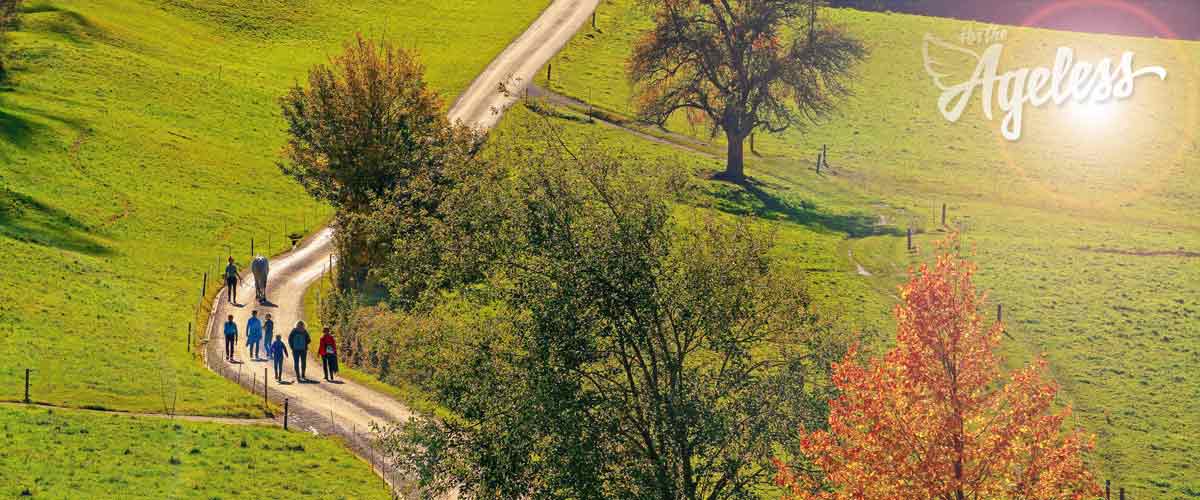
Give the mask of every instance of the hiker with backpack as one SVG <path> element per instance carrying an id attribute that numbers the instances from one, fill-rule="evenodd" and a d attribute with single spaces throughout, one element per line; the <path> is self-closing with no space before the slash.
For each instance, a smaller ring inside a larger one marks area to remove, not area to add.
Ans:
<path id="1" fill-rule="evenodd" d="M 296 326 L 290 333 L 288 339 L 288 344 L 292 351 L 292 355 L 297 381 L 305 381 L 309 380 L 305 376 L 307 356 L 308 349 L 311 342 L 311 337 L 306 329 L 303 321 L 298 321 Z"/>
<path id="2" fill-rule="evenodd" d="M 324 327 L 322 336 L 319 343 L 319 353 L 321 357 L 325 381 L 334 382 L 334 376 L 338 370 L 336 351 L 336 342 L 332 335 L 329 327 Z"/>

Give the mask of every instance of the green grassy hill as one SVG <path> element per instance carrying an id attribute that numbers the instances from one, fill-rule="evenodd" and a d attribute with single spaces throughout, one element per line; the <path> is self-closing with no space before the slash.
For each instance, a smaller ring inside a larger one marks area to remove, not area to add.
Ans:
<path id="1" fill-rule="evenodd" d="M 90 499 L 167 498 L 255 498 L 392 499 L 384 482 L 373 474 L 368 465 L 346 451 L 338 441 L 301 432 L 292 432 L 270 427 L 187 422 L 51 408 L 27 409 L 4 405 L 0 406 L 0 444 L 5 451 L 0 457 L 0 496 L 17 499 L 25 490 L 34 498 Z"/>
<path id="2" fill-rule="evenodd" d="M 7 38 L 11 78 L 0 90 L 0 258 L 7 270 L 0 274 L 0 402 L 22 399 L 24 369 L 33 369 L 33 400 L 46 404 L 146 412 L 161 412 L 163 391 L 177 394 L 179 413 L 261 416 L 258 399 L 205 369 L 186 352 L 187 323 L 193 320 L 204 272 L 215 274 L 221 259 L 229 253 L 247 262 L 253 237 L 259 252 L 284 250 L 284 234 L 313 229 L 330 215 L 274 166 L 284 135 L 276 99 L 314 64 L 323 62 L 357 31 L 419 50 L 432 85 L 450 102 L 491 59 L 532 22 L 549 1 L 490 2 L 485 0 L 394 2 L 311 0 L 27 0 L 20 28 Z M 158 497 L 153 482 L 173 480 L 154 465 L 129 493 Z M 76 438 L 53 436 L 39 443 L 47 454 L 78 453 Z M 32 418 L 16 410 L 0 413 L 0 423 L 14 436 L 24 431 L 16 420 Z M 160 423 L 129 418 L 120 424 L 134 436 L 153 431 Z M 10 495 L 9 484 L 24 474 L 5 463 L 2 495 Z M 227 495 L 224 484 L 181 496 Z M 225 473 L 205 467 L 192 472 L 219 478 Z M 85 467 L 80 484 L 99 478 Z M 71 496 L 70 489 L 58 490 L 50 496 Z M 136 458 L 127 458 L 124 465 L 138 468 Z M 280 470 L 260 463 L 266 474 Z"/>
<path id="3" fill-rule="evenodd" d="M 1196 220 L 1200 198 L 1200 43 L 1009 28 L 1002 68 L 1051 65 L 1058 45 L 1074 47 L 1078 59 L 1091 60 L 1136 51 L 1135 66 L 1158 65 L 1168 68 L 1168 79 L 1140 78 L 1134 97 L 1097 113 L 1053 107 L 1027 108 L 1023 138 L 1013 143 L 999 137 L 999 121 L 983 118 L 977 93 L 960 123 L 948 123 L 936 109 L 938 92 L 923 68 L 921 41 L 926 32 L 954 42 L 968 23 L 929 17 L 836 10 L 827 15 L 863 39 L 873 52 L 861 67 L 855 96 L 825 122 L 775 137 L 757 136 L 757 155 L 747 153 L 749 172 L 759 184 L 751 190 L 711 183 L 716 208 L 775 220 L 783 248 L 798 271 L 806 272 L 831 311 L 842 313 L 860 328 L 890 335 L 892 295 L 910 265 L 929 259 L 933 243 L 942 237 L 940 205 L 948 204 L 949 225 L 960 229 L 981 267 L 980 281 L 994 303 L 1003 303 L 1010 339 L 1005 342 L 1010 365 L 1016 366 L 1043 352 L 1050 362 L 1051 374 L 1063 387 L 1061 402 L 1074 406 L 1074 422 L 1097 434 L 1096 475 L 1128 489 L 1133 498 L 1200 498 L 1200 408 L 1200 336 L 1200 256 L 1200 232 Z M 552 63 L 552 82 L 543 73 L 536 83 L 620 118 L 631 115 L 630 88 L 623 69 L 633 42 L 650 23 L 632 0 L 615 0 L 601 5 L 597 30 L 581 32 Z M 613 127 L 563 120 L 573 133 L 598 135 L 648 154 L 679 157 L 710 171 L 720 170 L 723 160 L 624 133 Z M 723 157 L 723 144 L 677 119 L 669 123 L 669 131 L 643 130 L 659 137 Z M 816 175 L 812 165 L 823 144 L 828 146 L 832 171 Z M 919 252 L 906 252 L 904 230 L 915 227 Z"/>

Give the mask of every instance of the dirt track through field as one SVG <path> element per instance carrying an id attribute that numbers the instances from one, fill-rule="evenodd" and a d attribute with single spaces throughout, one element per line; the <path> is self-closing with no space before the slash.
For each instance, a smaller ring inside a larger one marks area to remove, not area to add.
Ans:
<path id="1" fill-rule="evenodd" d="M 504 109 L 518 98 L 524 87 L 532 82 L 535 74 L 566 44 L 586 21 L 599 4 L 599 0 L 555 0 L 532 25 L 497 57 L 458 99 L 448 114 L 452 121 L 461 121 L 473 126 L 489 129 L 497 123 Z M 509 96 L 498 92 L 498 86 L 502 83 L 508 85 Z"/>
<path id="2" fill-rule="evenodd" d="M 271 259 L 267 293 L 272 305 L 260 306 L 254 301 L 254 279 L 247 273 L 237 292 L 238 305 L 230 303 L 223 289 L 215 304 L 208 331 L 210 367 L 228 377 L 252 386 L 260 395 L 264 369 L 270 369 L 270 362 L 251 360 L 245 344 L 245 325 L 253 310 L 259 311 L 260 319 L 269 313 L 275 321 L 275 334 L 286 337 L 296 322 L 303 318 L 303 299 L 306 289 L 326 272 L 332 250 L 332 229 L 326 228 L 312 236 L 292 252 Z M 321 434 L 335 433 L 343 436 L 365 460 L 374 461 L 370 451 L 362 446 L 372 424 L 403 423 L 413 414 L 405 405 L 389 396 L 348 380 L 341 379 L 336 383 L 323 382 L 321 361 L 310 353 L 305 374 L 314 383 L 298 383 L 291 357 L 285 361 L 284 383 L 275 383 L 271 373 L 267 393 L 273 401 L 290 400 L 289 428 Z M 484 129 L 494 126 L 504 109 L 516 100 L 521 88 L 510 88 L 510 95 L 501 95 L 497 89 L 501 82 L 530 82 L 537 71 L 565 45 L 596 8 L 599 0 L 555 0 L 529 28 L 500 54 L 460 97 L 449 112 L 451 118 Z M 224 342 L 222 327 L 228 314 L 233 316 L 241 334 L 233 364 L 224 360 Z M 310 331 L 314 345 L 321 333 Z"/>

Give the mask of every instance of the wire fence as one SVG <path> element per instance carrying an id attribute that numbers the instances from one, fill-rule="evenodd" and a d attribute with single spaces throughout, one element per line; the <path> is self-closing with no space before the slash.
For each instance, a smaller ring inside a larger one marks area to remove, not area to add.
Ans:
<path id="1" fill-rule="evenodd" d="M 262 396 L 265 413 L 286 430 L 336 436 L 352 451 L 371 466 L 373 471 L 385 481 L 395 499 L 426 498 L 418 488 L 414 480 L 401 471 L 396 461 L 380 449 L 377 432 L 338 421 L 333 414 L 304 399 L 286 398 L 281 391 L 271 390 L 271 374 L 267 368 L 250 370 L 241 365 L 235 367 L 222 362 L 224 353 L 219 351 L 213 342 L 202 357 L 213 371 L 238 384 L 251 393 Z M 1138 497 L 1127 492 L 1126 487 L 1114 487 L 1112 480 L 1104 480 L 1102 500 L 1131 500 L 1150 497 Z M 25 368 L 23 384 L 26 404 L 36 399 L 36 372 Z"/>
<path id="2" fill-rule="evenodd" d="M 424 498 L 413 480 L 400 470 L 396 461 L 380 447 L 377 434 L 374 430 L 338 420 L 335 414 L 316 402 L 298 398 L 289 398 L 272 383 L 273 377 L 268 367 L 225 364 L 216 342 L 200 342 L 206 347 L 196 355 L 214 372 L 239 385 L 248 392 L 260 397 L 264 414 L 285 430 L 337 437 L 354 453 L 371 466 L 373 472 L 385 481 L 394 498 Z M 58 389 L 49 382 L 39 382 L 38 375 L 42 370 L 24 368 L 18 370 L 18 380 L 14 381 L 17 397 L 7 404 L 24 404 L 50 408 L 70 406 L 39 398 L 39 394 L 54 393 Z M 164 402 L 163 416 L 176 417 L 172 401 Z M 81 409 L 112 411 L 106 408 L 82 404 Z"/>
<path id="3" fill-rule="evenodd" d="M 262 397 L 265 412 L 285 429 L 300 432 L 311 432 L 318 435 L 337 436 L 358 456 L 369 463 L 373 471 L 384 480 L 391 490 L 394 498 L 419 498 L 413 480 L 401 473 L 395 461 L 380 449 L 376 432 L 337 420 L 334 413 L 316 403 L 299 398 L 288 398 L 282 391 L 274 390 L 271 383 L 273 377 L 268 367 L 248 369 L 243 365 L 231 365 L 223 362 L 223 354 L 213 341 L 206 357 L 206 362 L 213 371 L 238 384 L 251 393 Z"/>

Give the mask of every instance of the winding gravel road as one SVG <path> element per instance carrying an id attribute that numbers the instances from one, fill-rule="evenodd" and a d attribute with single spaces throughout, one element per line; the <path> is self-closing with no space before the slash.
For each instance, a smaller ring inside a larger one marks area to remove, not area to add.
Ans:
<path id="1" fill-rule="evenodd" d="M 449 118 L 486 130 L 495 125 L 505 109 L 545 63 L 564 46 L 594 11 L 600 0 L 555 0 L 529 28 L 500 54 L 457 100 L 449 112 Z M 272 259 L 267 293 L 274 306 L 260 306 L 254 303 L 254 279 L 247 273 L 236 294 L 245 305 L 230 304 L 223 289 L 215 303 L 208 334 L 210 367 L 230 378 L 260 379 L 269 362 L 251 360 L 244 345 L 239 346 L 235 363 L 224 362 L 222 324 L 231 313 L 242 331 L 252 310 L 259 310 L 261 318 L 268 312 L 274 317 L 277 335 L 286 335 L 303 315 L 303 299 L 306 289 L 322 275 L 328 263 L 332 249 L 332 230 L 327 228 L 313 235 L 293 251 Z M 370 451 L 361 447 L 361 437 L 373 423 L 397 423 L 406 421 L 412 414 L 405 405 L 389 396 L 348 380 L 331 383 L 323 382 L 319 358 L 309 355 L 307 377 L 320 383 L 297 383 L 290 357 L 285 364 L 284 384 L 270 383 L 268 391 L 273 400 L 289 399 L 291 403 L 290 427 L 321 434 L 334 433 L 343 435 L 363 458 L 370 460 Z M 522 82 L 508 95 L 502 95 L 497 89 L 500 82 Z M 311 332 L 315 344 L 320 332 Z"/>
<path id="2" fill-rule="evenodd" d="M 600 0 L 555 0 L 531 26 L 499 55 L 455 102 L 448 114 L 451 121 L 462 121 L 466 124 L 488 130 L 498 122 L 504 109 L 513 102 L 524 88 L 532 82 L 535 73 L 568 42 L 595 10 Z M 497 90 L 500 83 L 510 84 L 508 96 L 502 94 Z"/>

